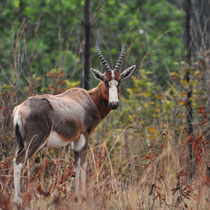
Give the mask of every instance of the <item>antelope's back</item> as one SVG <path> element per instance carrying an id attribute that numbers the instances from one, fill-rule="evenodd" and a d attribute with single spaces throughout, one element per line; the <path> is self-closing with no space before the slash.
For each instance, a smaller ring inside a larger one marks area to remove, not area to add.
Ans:
<path id="1" fill-rule="evenodd" d="M 53 114 L 55 119 L 59 118 L 64 121 L 69 123 L 70 124 L 74 124 L 75 128 L 76 131 L 77 129 L 77 125 L 82 131 L 83 132 L 88 132 L 90 133 L 92 129 L 94 129 L 99 122 L 100 120 L 98 110 L 95 104 L 86 90 L 79 88 L 73 88 L 59 95 L 54 96 L 50 95 L 49 94 L 50 98 L 48 98 L 54 110 L 55 110 Z M 55 126 L 59 126 L 58 122 Z M 67 127 L 71 127 L 70 125 Z"/>

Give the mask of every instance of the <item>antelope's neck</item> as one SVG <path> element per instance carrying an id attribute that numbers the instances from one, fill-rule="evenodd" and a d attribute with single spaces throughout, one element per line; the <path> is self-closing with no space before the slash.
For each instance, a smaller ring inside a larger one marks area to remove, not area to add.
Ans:
<path id="1" fill-rule="evenodd" d="M 101 82 L 97 87 L 92 89 L 89 91 L 88 91 L 92 99 L 96 105 L 98 109 L 99 114 L 101 118 L 102 121 L 111 110 L 108 106 L 108 99 L 107 101 L 108 96 L 106 97 L 103 92 L 102 89 L 105 88 L 105 84 Z M 107 93 L 108 95 L 108 92 Z"/>

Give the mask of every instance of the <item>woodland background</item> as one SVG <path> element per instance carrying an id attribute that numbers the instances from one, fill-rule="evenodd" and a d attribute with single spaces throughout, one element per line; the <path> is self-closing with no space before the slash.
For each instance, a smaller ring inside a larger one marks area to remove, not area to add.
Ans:
<path id="1" fill-rule="evenodd" d="M 209 143 L 210 137 L 209 113 L 210 109 L 210 21 L 209 17 L 210 5 L 209 0 L 128 0 L 91 0 L 90 5 L 90 67 L 103 70 L 95 51 L 95 42 L 98 33 L 101 50 L 112 67 L 115 63 L 120 53 L 121 37 L 126 46 L 126 57 L 123 65 L 123 69 L 135 64 L 137 68 L 133 77 L 122 84 L 120 107 L 111 113 L 98 127 L 91 138 L 88 159 L 88 178 L 89 196 L 85 202 L 74 202 L 73 195 L 74 178 L 73 165 L 73 154 L 70 147 L 55 150 L 51 149 L 43 150 L 31 159 L 30 167 L 26 167 L 22 175 L 22 186 L 23 208 L 44 209 L 64 208 L 108 209 L 207 209 L 210 195 L 209 187 L 210 183 Z M 23 0 L 2 0 L 0 4 L 0 146 L 0 209 L 13 209 L 13 175 L 12 160 L 14 156 L 16 144 L 12 130 L 11 114 L 14 107 L 31 95 L 47 93 L 56 94 L 64 91 L 69 88 L 83 85 L 82 80 L 85 60 L 84 56 L 85 44 L 84 26 L 86 21 L 84 14 L 85 1 L 67 0 L 35 0 L 31 1 Z M 90 74 L 89 88 L 95 87 L 98 83 Z M 27 176 L 29 170 L 31 175 Z"/>

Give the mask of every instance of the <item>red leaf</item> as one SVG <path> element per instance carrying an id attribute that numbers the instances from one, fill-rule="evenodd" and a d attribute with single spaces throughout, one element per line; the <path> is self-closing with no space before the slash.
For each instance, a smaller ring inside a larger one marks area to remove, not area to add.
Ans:
<path id="1" fill-rule="evenodd" d="M 189 142 L 192 138 L 193 137 L 189 136 L 183 145 L 184 146 Z"/>
<path id="2" fill-rule="evenodd" d="M 144 165 L 144 169 L 145 169 L 151 164 L 151 160 L 145 167 Z"/>
<path id="3" fill-rule="evenodd" d="M 202 137 L 202 136 L 203 135 L 198 136 L 197 140 L 198 139 L 199 141 Z"/>

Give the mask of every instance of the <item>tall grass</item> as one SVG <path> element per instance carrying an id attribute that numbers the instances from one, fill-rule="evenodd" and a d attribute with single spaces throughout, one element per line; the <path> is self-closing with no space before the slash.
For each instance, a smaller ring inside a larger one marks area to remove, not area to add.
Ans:
<path id="1" fill-rule="evenodd" d="M 110 122 L 115 114 L 111 114 L 97 130 L 92 136 L 88 156 L 88 160 L 87 175 L 88 197 L 75 202 L 74 193 L 74 177 L 72 152 L 70 147 L 57 150 L 45 149 L 40 152 L 27 164 L 22 174 L 21 185 L 23 204 L 23 208 L 40 209 L 146 209 L 208 209 L 209 199 L 210 194 L 209 187 L 209 181 L 202 176 L 202 168 L 197 164 L 197 172 L 192 179 L 190 179 L 187 167 L 189 163 L 188 149 L 182 144 L 186 138 L 184 132 L 179 132 L 179 136 L 176 136 L 176 131 L 172 128 L 168 128 L 167 132 L 162 134 L 165 141 L 160 144 L 158 141 L 152 145 L 146 145 L 141 138 L 137 138 L 129 126 L 122 129 L 106 130 Z M 14 155 L 14 147 L 12 147 L 9 156 L 4 156 L 1 162 L 0 178 L 1 182 L 0 187 L 0 208 L 5 209 L 13 209 L 14 205 L 12 199 L 14 193 L 12 159 Z M 13 140 L 9 140 L 9 144 L 13 144 Z"/>

